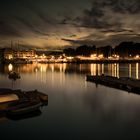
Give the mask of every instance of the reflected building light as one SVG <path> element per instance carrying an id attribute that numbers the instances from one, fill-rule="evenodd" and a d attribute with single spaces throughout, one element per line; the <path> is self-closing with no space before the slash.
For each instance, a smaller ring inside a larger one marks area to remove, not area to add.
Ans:
<path id="1" fill-rule="evenodd" d="M 104 64 L 102 64 L 102 74 L 104 74 Z"/>
<path id="2" fill-rule="evenodd" d="M 11 71 L 13 71 L 13 65 L 11 64 L 8 65 L 8 70 Z"/>
<path id="3" fill-rule="evenodd" d="M 48 64 L 46 64 L 46 73 L 48 69 Z"/>
<path id="4" fill-rule="evenodd" d="M 38 72 L 38 68 L 35 68 L 35 72 L 37 73 Z"/>
<path id="5" fill-rule="evenodd" d="M 52 63 L 51 68 L 53 74 L 54 71 L 54 65 Z"/>
<path id="6" fill-rule="evenodd" d="M 131 79 L 132 75 L 132 66 L 133 65 L 129 64 L 129 76 Z"/>
<path id="7" fill-rule="evenodd" d="M 113 69 L 114 67 L 114 76 L 117 77 L 117 64 L 115 62 Z"/>
<path id="8" fill-rule="evenodd" d="M 65 63 L 63 63 L 62 67 L 63 65 L 63 72 L 65 72 L 67 67 L 67 64 Z"/>
<path id="9" fill-rule="evenodd" d="M 114 68 L 112 63 L 111 65 L 111 76 L 114 76 L 114 69 L 112 68 Z"/>
<path id="10" fill-rule="evenodd" d="M 62 65 L 60 63 L 59 67 L 61 73 L 62 71 Z"/>
<path id="11" fill-rule="evenodd" d="M 119 62 L 117 65 L 117 78 L 119 78 Z"/>
<path id="12" fill-rule="evenodd" d="M 140 64 L 136 63 L 136 79 L 139 79 L 139 65 Z"/>
<path id="13" fill-rule="evenodd" d="M 40 70 L 42 74 L 43 70 L 42 65 L 40 69 Z"/>
<path id="14" fill-rule="evenodd" d="M 91 75 L 96 75 L 96 64 L 91 64 Z"/>
<path id="15" fill-rule="evenodd" d="M 98 67 L 98 75 L 101 75 L 101 68 L 99 63 L 97 67 Z"/>
<path id="16" fill-rule="evenodd" d="M 44 64 L 42 67 L 42 71 L 45 72 L 46 72 L 46 66 Z"/>
<path id="17" fill-rule="evenodd" d="M 108 74 L 112 76 L 112 64 L 108 64 Z"/>

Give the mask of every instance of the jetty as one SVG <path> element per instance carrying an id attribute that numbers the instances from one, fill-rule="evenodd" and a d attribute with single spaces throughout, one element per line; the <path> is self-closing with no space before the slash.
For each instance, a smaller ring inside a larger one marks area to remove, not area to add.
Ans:
<path id="1" fill-rule="evenodd" d="M 86 76 L 86 80 L 90 82 L 94 82 L 97 86 L 98 84 L 114 88 L 123 90 L 134 93 L 140 94 L 140 80 L 132 78 L 127 77 L 123 77 L 117 78 L 119 77 L 114 77 L 102 74 L 103 75 L 97 76 L 99 75 L 91 76 L 93 75 L 88 75 Z"/>
<path id="2" fill-rule="evenodd" d="M 9 116 L 22 116 L 26 114 L 31 114 L 33 112 L 37 112 L 35 111 L 40 110 L 40 107 L 48 105 L 48 95 L 40 92 L 38 90 L 26 91 L 17 90 L 7 89 L 0 89 L 0 113 L 5 114 Z"/>

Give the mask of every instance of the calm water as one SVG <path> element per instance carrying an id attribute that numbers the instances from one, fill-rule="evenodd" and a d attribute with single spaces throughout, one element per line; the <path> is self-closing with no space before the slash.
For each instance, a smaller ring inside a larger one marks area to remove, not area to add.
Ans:
<path id="1" fill-rule="evenodd" d="M 102 73 L 118 77 L 125 76 L 132 77 L 138 79 L 140 78 L 140 64 L 83 64 L 79 65 L 73 64 L 36 64 L 16 66 L 7 65 L 5 66 L 0 66 L 0 88 L 10 88 L 15 89 L 30 90 L 37 89 L 42 92 L 48 94 L 49 98 L 48 106 L 41 108 L 42 114 L 31 118 L 22 119 L 17 121 L 6 119 L 8 118 L 1 117 L 0 130 L 0 138 L 20 139 L 27 139 L 31 140 L 32 139 L 36 140 L 41 139 L 49 140 L 56 139 L 68 139 L 75 140 L 82 139 L 86 140 L 101 139 L 120 139 L 125 138 L 130 139 L 134 139 L 139 136 L 140 124 L 140 95 L 138 95 L 115 89 L 99 85 L 97 87 L 94 83 L 86 82 L 85 79 L 86 74 L 91 74 L 93 75 Z M 12 69 L 20 73 L 22 79 L 15 81 L 11 81 L 8 77 L 8 72 Z"/>

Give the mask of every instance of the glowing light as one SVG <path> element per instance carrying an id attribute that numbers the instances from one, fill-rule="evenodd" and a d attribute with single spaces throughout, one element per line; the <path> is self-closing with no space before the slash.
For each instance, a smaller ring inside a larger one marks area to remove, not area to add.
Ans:
<path id="1" fill-rule="evenodd" d="M 8 70 L 11 71 L 13 70 L 13 65 L 11 64 L 8 65 Z"/>
<path id="2" fill-rule="evenodd" d="M 136 55 L 136 59 L 140 58 L 139 57 L 139 55 Z"/>
<path id="3" fill-rule="evenodd" d="M 90 58 L 91 57 L 92 58 L 96 58 L 97 56 L 97 54 L 91 54 Z"/>
<path id="4" fill-rule="evenodd" d="M 96 64 L 91 64 L 91 75 L 96 75 Z"/>
<path id="5" fill-rule="evenodd" d="M 63 62 L 67 62 L 67 59 L 65 58 L 64 57 Z"/>
<path id="6" fill-rule="evenodd" d="M 129 76 L 131 79 L 132 75 L 132 67 L 130 63 L 129 65 Z"/>
<path id="7" fill-rule="evenodd" d="M 103 54 L 99 54 L 101 55 L 97 55 L 99 56 L 97 57 L 101 59 L 104 58 Z"/>
<path id="8" fill-rule="evenodd" d="M 13 59 L 13 55 L 9 54 L 8 57 L 9 60 Z"/>
<path id="9" fill-rule="evenodd" d="M 102 74 L 104 74 L 104 64 L 102 64 Z"/>
<path id="10" fill-rule="evenodd" d="M 139 63 L 136 63 L 136 79 L 139 79 Z"/>
<path id="11" fill-rule="evenodd" d="M 75 57 L 70 57 L 72 56 L 68 57 L 66 58 L 70 60 L 71 60 Z"/>

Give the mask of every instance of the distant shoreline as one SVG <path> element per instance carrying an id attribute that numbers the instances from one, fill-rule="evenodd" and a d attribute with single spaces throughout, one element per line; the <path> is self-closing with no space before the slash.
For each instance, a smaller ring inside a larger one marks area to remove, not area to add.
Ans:
<path id="1" fill-rule="evenodd" d="M 128 59 L 130 60 L 125 59 L 117 60 L 110 60 L 104 59 L 106 60 L 76 60 L 64 62 L 38 62 L 38 64 L 65 64 L 63 63 L 70 64 L 70 63 L 73 64 L 71 63 L 76 64 L 90 64 L 95 63 L 99 64 L 104 63 L 140 63 L 140 58 L 139 60 L 133 59 Z M 11 64 L 9 63 L 16 65 L 21 64 L 19 65 L 26 64 L 34 64 L 32 63 L 16 63 L 10 62 L 6 62 L 4 63 L 0 63 L 1 64 Z"/>

